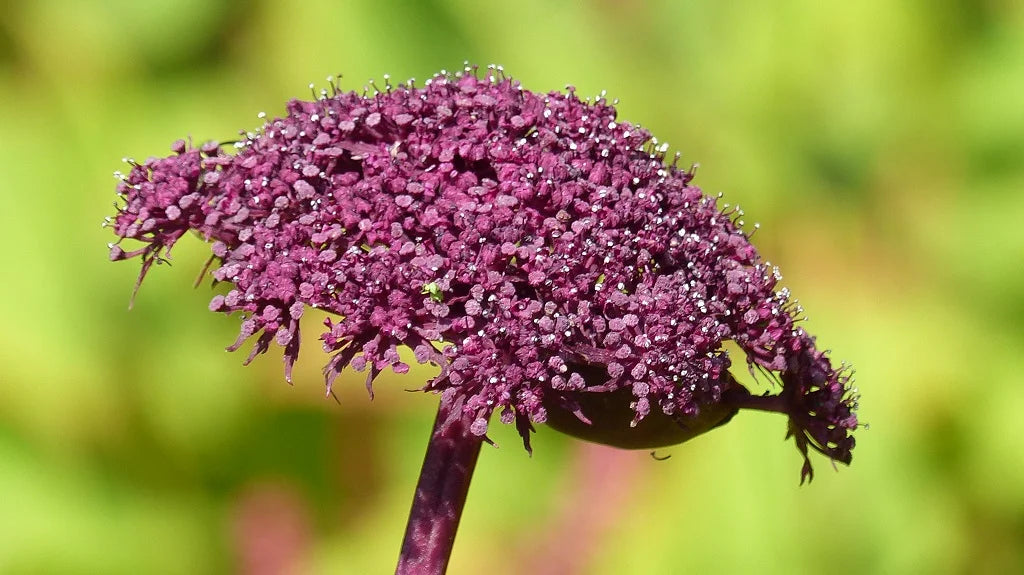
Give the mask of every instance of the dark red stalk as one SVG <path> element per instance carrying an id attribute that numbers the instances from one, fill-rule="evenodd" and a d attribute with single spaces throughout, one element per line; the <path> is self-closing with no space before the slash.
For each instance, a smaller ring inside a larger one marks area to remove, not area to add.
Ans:
<path id="1" fill-rule="evenodd" d="M 435 421 L 417 486 L 395 575 L 444 575 L 447 566 L 483 438 L 470 433 L 470 420 L 453 412 L 459 408 L 442 398 Z"/>

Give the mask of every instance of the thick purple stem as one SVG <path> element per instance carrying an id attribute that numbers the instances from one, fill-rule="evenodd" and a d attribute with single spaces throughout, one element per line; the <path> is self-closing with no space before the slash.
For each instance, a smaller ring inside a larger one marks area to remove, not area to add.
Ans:
<path id="1" fill-rule="evenodd" d="M 439 408 L 417 486 L 395 575 L 443 575 L 446 570 L 472 476 L 483 439 L 470 433 L 470 420 L 453 411 L 453 406 L 442 398 Z"/>

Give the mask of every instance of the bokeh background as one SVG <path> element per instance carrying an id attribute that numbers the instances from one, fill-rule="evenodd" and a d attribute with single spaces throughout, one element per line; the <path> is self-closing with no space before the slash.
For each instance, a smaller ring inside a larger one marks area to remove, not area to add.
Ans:
<path id="1" fill-rule="evenodd" d="M 343 87 L 360 90 L 369 78 L 424 79 L 440 69 L 498 62 L 533 91 L 576 85 L 583 96 L 605 91 L 621 100 L 620 117 L 646 126 L 699 167 L 697 182 L 763 224 L 754 241 L 800 299 L 819 342 L 856 366 L 863 421 L 852 467 L 835 472 L 819 457 L 815 483 L 798 487 L 800 457 L 783 439 L 785 421 L 771 414 L 743 413 L 721 431 L 661 453 L 672 459 L 587 446 L 541 428 L 528 458 L 513 431 L 497 424 L 498 449 L 484 448 L 452 560 L 451 573 L 1024 573 L 1024 4 L 1010 0 L 719 1 L 590 1 L 247 2 L 239 0 L 34 0 L 0 5 L 0 573 L 389 573 L 393 568 L 437 398 L 404 390 L 419 386 L 430 370 L 381 377 L 372 403 L 357 376 L 341 382 L 338 404 L 323 397 L 314 317 L 293 388 L 283 382 L 279 352 L 242 368 L 243 356 L 222 351 L 235 338 L 238 320 L 207 312 L 208 288 L 191 288 L 208 249 L 193 237 L 180 242 L 173 267 L 153 269 L 131 313 L 126 309 L 138 262 L 109 264 L 102 218 L 110 213 L 121 156 L 163 155 L 177 137 L 228 139 L 258 124 L 257 113 L 282 114 L 285 101 L 341 72 Z"/>

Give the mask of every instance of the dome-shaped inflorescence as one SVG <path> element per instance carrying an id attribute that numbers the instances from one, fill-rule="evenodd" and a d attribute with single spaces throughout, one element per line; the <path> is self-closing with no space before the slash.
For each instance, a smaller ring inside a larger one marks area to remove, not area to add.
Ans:
<path id="1" fill-rule="evenodd" d="M 117 187 L 123 203 L 113 223 L 117 236 L 144 242 L 135 252 L 112 245 L 111 260 L 142 256 L 143 273 L 189 230 L 212 242 L 215 280 L 234 285 L 229 293 L 212 298 L 210 310 L 243 314 L 241 333 L 231 350 L 256 337 L 250 360 L 274 341 L 283 346 L 288 379 L 299 350 L 299 320 L 307 306 L 329 312 L 322 344 L 332 356 L 325 369 L 328 389 L 345 366 L 368 371 L 367 386 L 383 368 L 406 372 L 397 348 L 408 345 L 419 362 L 441 366 L 425 388 L 444 393 L 474 419 L 473 432 L 483 436 L 494 409 L 528 440 L 532 422 L 544 422 L 553 404 L 586 419 L 579 393 L 616 393 L 629 403 L 634 425 L 651 414 L 687 419 L 717 405 L 735 384 L 723 343 L 731 339 L 746 353 L 749 366 L 778 374 L 790 428 L 806 457 L 808 445 L 843 463 L 850 461 L 855 403 L 845 370 L 835 369 L 802 328 L 794 325 L 796 308 L 773 266 L 763 262 L 742 228 L 741 214 L 691 186 L 692 172 L 666 163 L 665 149 L 645 130 L 620 120 L 607 100 L 582 101 L 574 93 L 531 93 L 493 67 L 481 76 L 469 67 L 463 73 L 437 75 L 417 89 L 412 82 L 367 93 L 340 92 L 335 84 L 313 101 L 290 101 L 286 117 L 270 120 L 227 150 L 212 142 L 197 149 L 181 140 L 172 145 L 173 155 L 135 163 Z"/>

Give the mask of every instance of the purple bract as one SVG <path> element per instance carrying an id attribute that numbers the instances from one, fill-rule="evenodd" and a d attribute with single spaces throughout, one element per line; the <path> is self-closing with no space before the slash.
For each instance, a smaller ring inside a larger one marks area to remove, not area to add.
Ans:
<path id="1" fill-rule="evenodd" d="M 417 361 L 441 366 L 425 389 L 443 393 L 473 419 L 472 432 L 482 436 L 495 409 L 504 423 L 514 422 L 527 443 L 533 423 L 545 422 L 552 404 L 586 418 L 578 393 L 625 393 L 635 424 L 651 414 L 688 418 L 717 405 L 735 384 L 723 343 L 731 339 L 746 353 L 748 363 L 781 382 L 785 413 L 806 461 L 808 445 L 837 461 L 850 462 L 857 407 L 846 370 L 835 368 L 796 321 L 797 306 L 778 284 L 779 271 L 762 260 L 750 242 L 737 208 L 725 209 L 690 183 L 694 173 L 666 163 L 665 148 L 645 130 L 617 119 L 615 109 L 604 99 L 581 101 L 573 91 L 536 95 L 492 67 L 481 77 L 471 67 L 455 75 L 441 73 L 418 89 L 410 83 L 364 94 L 323 91 L 315 101 L 290 101 L 286 117 L 267 121 L 257 133 L 245 133 L 229 154 L 213 141 L 196 149 L 182 140 L 172 145 L 173 155 L 134 164 L 117 188 L 123 204 L 113 223 L 116 234 L 145 244 L 130 253 L 112 244 L 111 260 L 142 256 L 142 276 L 189 230 L 212 243 L 216 279 L 234 288 L 210 301 L 211 311 L 240 312 L 244 319 L 235 350 L 253 336 L 257 338 L 249 360 L 275 342 L 283 347 L 288 380 L 299 350 L 299 322 L 306 306 L 329 311 L 322 347 L 333 356 L 325 368 L 328 389 L 345 366 L 368 371 L 367 387 L 383 368 L 406 373 L 398 348 L 411 347 Z"/>

